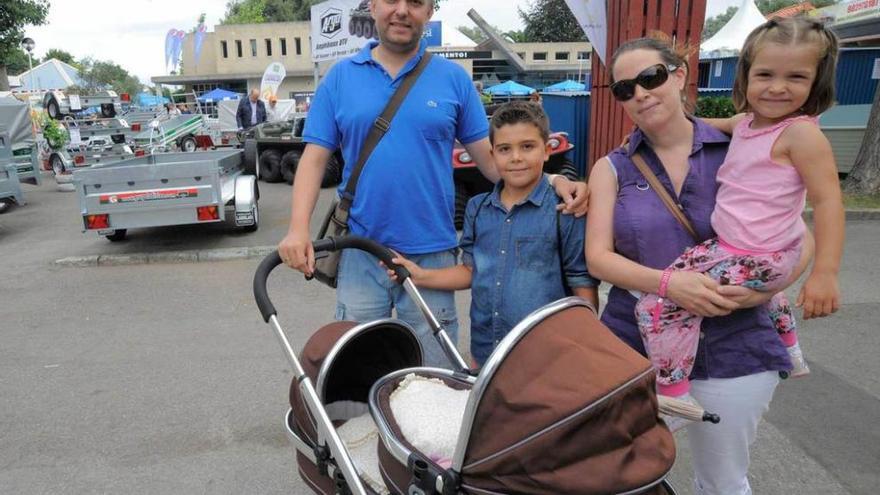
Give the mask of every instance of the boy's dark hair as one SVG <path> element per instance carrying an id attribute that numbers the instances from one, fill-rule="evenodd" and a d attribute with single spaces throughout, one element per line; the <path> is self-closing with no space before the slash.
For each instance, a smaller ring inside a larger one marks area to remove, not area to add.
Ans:
<path id="1" fill-rule="evenodd" d="M 748 82 L 748 75 L 756 54 L 763 44 L 768 42 L 794 46 L 808 44 L 815 46 L 819 57 L 816 68 L 816 75 L 808 98 L 802 109 L 803 114 L 814 116 L 823 112 L 833 105 L 835 96 L 835 73 L 838 54 L 838 41 L 836 35 L 820 22 L 801 16 L 790 18 L 774 18 L 753 30 L 747 38 L 742 49 L 736 71 L 732 97 L 737 112 L 749 111 L 749 105 L 747 100 Z"/>
<path id="2" fill-rule="evenodd" d="M 489 135 L 490 143 L 494 145 L 494 135 L 496 130 L 506 125 L 512 125 L 520 123 L 531 124 L 537 128 L 545 143 L 549 138 L 549 119 L 541 106 L 532 102 L 526 101 L 512 101 L 502 105 L 495 110 L 491 119 L 490 124 Z"/>

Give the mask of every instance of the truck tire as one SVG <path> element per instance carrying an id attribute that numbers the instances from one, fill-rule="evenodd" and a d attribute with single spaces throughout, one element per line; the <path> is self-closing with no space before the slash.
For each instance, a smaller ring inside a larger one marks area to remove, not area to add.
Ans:
<path id="1" fill-rule="evenodd" d="M 327 163 L 322 181 L 321 187 L 324 188 L 332 187 L 338 185 L 342 179 L 342 168 L 336 156 L 332 155 Z"/>
<path id="2" fill-rule="evenodd" d="M 61 119 L 60 108 L 58 102 L 54 98 L 50 98 L 46 105 L 47 114 L 51 119 L 56 120 Z"/>
<path id="3" fill-rule="evenodd" d="M 244 142 L 242 161 L 245 173 L 252 175 L 256 175 L 257 173 L 256 163 L 257 157 L 257 142 L 253 139 L 246 139 Z"/>
<path id="4" fill-rule="evenodd" d="M 368 22 L 364 23 L 363 33 L 363 37 L 367 39 L 369 39 L 373 38 L 373 27 L 372 23 Z"/>
<path id="5" fill-rule="evenodd" d="M 355 34 L 355 27 L 356 23 L 354 20 L 350 20 L 348 25 L 348 29 L 350 36 L 354 36 Z"/>
<path id="6" fill-rule="evenodd" d="M 293 184 L 297 166 L 302 154 L 301 150 L 290 150 L 283 155 L 281 161 L 281 173 L 283 178 L 289 185 Z"/>
<path id="7" fill-rule="evenodd" d="M 455 189 L 455 200 L 454 221 L 455 229 L 460 231 L 463 227 L 464 219 L 466 209 L 470 196 L 464 186 L 460 184 L 456 184 Z"/>
<path id="8" fill-rule="evenodd" d="M 125 239 L 127 233 L 127 229 L 116 229 L 112 234 L 106 235 L 106 238 L 112 242 L 117 242 L 121 241 Z"/>
<path id="9" fill-rule="evenodd" d="M 279 182 L 282 180 L 281 171 L 281 155 L 280 151 L 273 149 L 269 149 L 263 151 L 260 155 L 260 176 L 267 182 Z"/>
<path id="10" fill-rule="evenodd" d="M 364 23 L 360 21 L 357 21 L 355 25 L 355 36 L 357 37 L 361 37 L 363 36 L 364 28 Z"/>
<path id="11" fill-rule="evenodd" d="M 190 153 L 196 151 L 198 147 L 196 140 L 193 136 L 187 136 L 182 138 L 179 144 L 179 149 L 184 152 Z"/>
<path id="12" fill-rule="evenodd" d="M 559 169 L 557 173 L 562 175 L 572 181 L 580 181 L 581 179 L 575 166 L 569 159 L 565 159 Z"/>

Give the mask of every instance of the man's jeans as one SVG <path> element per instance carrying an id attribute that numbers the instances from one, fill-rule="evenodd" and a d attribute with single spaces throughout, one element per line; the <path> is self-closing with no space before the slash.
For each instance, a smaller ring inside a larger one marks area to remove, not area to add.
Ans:
<path id="1" fill-rule="evenodd" d="M 412 326 L 415 330 L 424 352 L 424 366 L 451 368 L 451 364 L 434 336 L 425 318 L 401 285 L 395 283 L 388 276 L 386 270 L 375 257 L 357 249 L 347 249 L 342 254 L 338 274 L 336 319 L 363 322 L 390 317 L 394 307 L 397 312 L 397 317 Z M 425 289 L 419 289 L 420 294 L 448 334 L 453 343 L 457 344 L 458 326 L 453 292 Z M 452 250 L 426 254 L 404 256 L 423 268 L 442 268 L 452 266 L 457 262 Z"/>

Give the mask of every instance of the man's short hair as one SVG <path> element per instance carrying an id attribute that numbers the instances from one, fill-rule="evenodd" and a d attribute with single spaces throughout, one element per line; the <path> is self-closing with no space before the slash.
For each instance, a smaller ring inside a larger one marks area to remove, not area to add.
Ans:
<path id="1" fill-rule="evenodd" d="M 522 123 L 534 125 L 538 130 L 545 143 L 549 138 L 549 120 L 542 107 L 538 104 L 529 101 L 521 100 L 506 103 L 497 108 L 493 114 L 490 123 L 489 135 L 490 143 L 494 144 L 494 135 L 496 130 L 506 125 L 511 125 Z"/>

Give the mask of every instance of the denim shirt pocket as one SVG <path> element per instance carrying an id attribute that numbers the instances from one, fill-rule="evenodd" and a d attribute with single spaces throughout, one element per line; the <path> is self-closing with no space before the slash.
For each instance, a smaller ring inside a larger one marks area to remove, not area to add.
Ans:
<path id="1" fill-rule="evenodd" d="M 555 249 L 553 244 L 543 237 L 527 236 L 515 238 L 515 250 L 516 264 L 517 268 L 529 270 L 540 271 L 546 270 L 550 268 L 549 258 L 547 251 Z"/>

